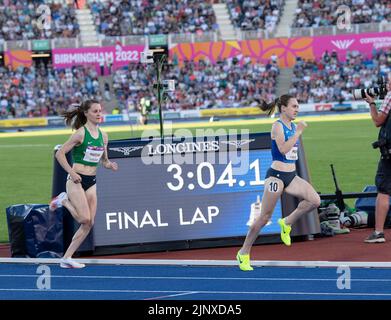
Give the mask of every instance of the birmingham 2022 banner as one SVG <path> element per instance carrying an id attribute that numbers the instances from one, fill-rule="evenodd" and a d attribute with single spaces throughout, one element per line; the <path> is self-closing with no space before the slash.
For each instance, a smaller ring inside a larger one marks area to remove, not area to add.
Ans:
<path id="1" fill-rule="evenodd" d="M 180 64 L 190 60 L 196 62 L 203 59 L 207 59 L 214 63 L 220 60 L 236 57 L 240 60 L 249 56 L 253 62 L 267 63 L 273 54 L 277 56 L 279 67 L 293 67 L 297 57 L 314 60 L 320 59 L 326 50 L 330 53 L 336 51 L 340 60 L 344 62 L 347 52 L 357 50 L 371 59 L 374 49 L 378 50 L 391 47 L 391 32 L 381 33 L 349 34 L 330 36 L 263 39 L 236 41 L 228 41 L 197 43 L 181 43 L 170 47 L 170 56 L 176 58 Z M 145 49 L 143 45 L 124 46 L 116 45 L 117 46 L 78 48 L 53 49 L 53 67 L 60 69 L 67 68 L 77 65 L 94 65 L 98 68 L 102 56 L 105 60 L 106 67 L 108 62 L 112 60 L 112 68 L 116 69 L 132 63 L 140 63 L 140 53 Z"/>
<path id="2" fill-rule="evenodd" d="M 378 50 L 391 47 L 391 32 L 384 32 L 382 33 L 350 34 L 331 36 L 305 37 L 289 38 L 262 39 L 238 41 L 229 41 L 198 43 L 184 43 L 178 44 L 170 49 L 171 57 L 175 55 L 179 62 L 182 63 L 187 60 L 191 60 L 198 61 L 203 59 L 207 59 L 214 63 L 220 60 L 236 57 L 240 60 L 246 57 L 250 57 L 253 62 L 267 63 L 273 54 L 278 57 L 278 63 L 281 68 L 294 66 L 297 57 L 314 60 L 320 59 L 326 50 L 330 53 L 336 51 L 340 60 L 345 61 L 347 52 L 356 50 L 368 57 L 372 57 L 374 49 Z"/>
<path id="3" fill-rule="evenodd" d="M 92 65 L 98 68 L 100 67 L 100 63 L 103 57 L 105 64 L 106 69 L 110 61 L 113 69 L 120 68 L 126 66 L 130 63 L 138 63 L 140 60 L 141 54 L 144 50 L 144 45 L 136 45 L 128 46 L 114 45 L 116 46 L 98 47 L 72 48 L 66 48 L 54 49 L 52 50 L 53 58 L 53 66 L 58 69 L 68 68 L 79 65 Z"/>

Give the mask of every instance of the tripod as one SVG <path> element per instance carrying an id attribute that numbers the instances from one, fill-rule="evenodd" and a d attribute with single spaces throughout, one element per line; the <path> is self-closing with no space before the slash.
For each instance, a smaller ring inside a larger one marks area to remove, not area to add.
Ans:
<path id="1" fill-rule="evenodd" d="M 163 65 L 166 59 L 167 58 L 165 54 L 160 54 L 162 55 L 157 55 L 154 57 L 154 61 L 157 75 L 157 82 L 158 83 L 154 84 L 154 87 L 157 91 L 157 97 L 159 114 L 160 130 L 160 135 L 162 139 L 163 137 L 163 122 L 162 105 L 164 88 L 163 83 L 161 79 L 161 77 Z"/>

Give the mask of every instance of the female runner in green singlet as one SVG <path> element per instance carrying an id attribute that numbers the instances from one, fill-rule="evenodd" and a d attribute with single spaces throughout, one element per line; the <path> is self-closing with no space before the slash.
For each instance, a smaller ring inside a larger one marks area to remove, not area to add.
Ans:
<path id="1" fill-rule="evenodd" d="M 94 100 L 88 100 L 72 109 L 63 113 L 67 125 L 76 130 L 57 152 L 56 157 L 60 164 L 68 174 L 68 178 L 66 184 L 66 191 L 53 199 L 50 205 L 51 209 L 55 208 L 62 205 L 67 208 L 74 218 L 80 225 L 61 261 L 61 267 L 66 268 L 82 268 L 86 265 L 77 262 L 71 257 L 83 242 L 89 233 L 93 225 L 97 207 L 96 176 L 97 166 L 101 160 L 104 167 L 116 171 L 118 168 L 117 163 L 113 162 L 108 159 L 107 150 L 108 138 L 107 134 L 100 130 L 98 125 L 101 121 L 102 115 L 102 109 L 100 103 Z M 68 162 L 65 155 L 72 150 L 73 162 L 72 167 Z"/>

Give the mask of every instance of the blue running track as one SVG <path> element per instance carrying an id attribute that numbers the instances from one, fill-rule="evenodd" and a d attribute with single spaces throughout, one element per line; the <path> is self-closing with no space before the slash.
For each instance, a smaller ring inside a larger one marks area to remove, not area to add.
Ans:
<path id="1" fill-rule="evenodd" d="M 343 299 L 356 300 L 360 299 L 371 300 L 391 299 L 391 269 L 371 268 L 350 268 L 350 284 L 348 278 L 348 273 L 343 274 L 344 278 L 338 280 L 341 275 L 336 268 L 272 267 L 259 267 L 250 272 L 243 272 L 234 267 L 170 266 L 145 266 L 89 265 L 83 269 L 62 269 L 57 265 L 47 265 L 38 270 L 39 264 L 9 264 L 0 264 L 0 300 L 18 299 L 39 300 L 61 300 L 66 299 L 77 300 L 81 299 L 86 300 L 246 300 L 336 300 Z"/>

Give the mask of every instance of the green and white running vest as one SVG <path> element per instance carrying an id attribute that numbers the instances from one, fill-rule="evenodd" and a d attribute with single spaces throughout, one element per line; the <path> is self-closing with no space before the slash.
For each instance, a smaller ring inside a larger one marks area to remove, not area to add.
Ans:
<path id="1" fill-rule="evenodd" d="M 93 138 L 87 128 L 84 125 L 85 136 L 84 134 L 84 139 L 81 145 L 75 146 L 72 153 L 74 163 L 78 163 L 90 166 L 97 166 L 104 152 L 104 142 L 102 133 L 100 129 L 98 129 L 99 135 L 97 139 Z"/>

